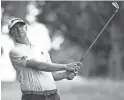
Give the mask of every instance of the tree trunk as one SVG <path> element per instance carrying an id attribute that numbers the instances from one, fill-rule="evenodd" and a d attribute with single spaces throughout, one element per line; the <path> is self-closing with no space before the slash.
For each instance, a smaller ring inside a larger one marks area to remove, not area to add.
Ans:
<path id="1" fill-rule="evenodd" d="M 109 65 L 109 73 L 111 78 L 119 79 L 123 79 L 124 74 L 122 68 L 122 61 L 121 63 L 122 59 L 121 61 L 122 57 L 121 47 L 124 45 L 121 44 L 122 38 L 121 39 L 122 34 L 120 30 L 120 27 L 116 24 L 113 23 L 111 27 L 110 32 L 111 45 L 112 49 L 110 54 Z"/>

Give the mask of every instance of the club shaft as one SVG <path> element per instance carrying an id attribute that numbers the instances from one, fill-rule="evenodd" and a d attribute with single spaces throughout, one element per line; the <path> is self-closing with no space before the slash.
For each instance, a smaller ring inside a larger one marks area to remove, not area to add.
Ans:
<path id="1" fill-rule="evenodd" d="M 100 32 L 99 34 L 90 46 L 87 50 L 83 57 L 81 58 L 80 62 L 82 62 L 89 52 L 95 43 L 101 35 L 107 26 L 114 16 L 118 10 L 118 8 L 111 17 L 103 28 Z"/>

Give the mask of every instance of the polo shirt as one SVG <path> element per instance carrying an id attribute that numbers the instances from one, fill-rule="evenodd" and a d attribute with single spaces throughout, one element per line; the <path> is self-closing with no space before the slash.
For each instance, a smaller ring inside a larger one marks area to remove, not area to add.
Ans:
<path id="1" fill-rule="evenodd" d="M 49 62 L 50 64 L 51 60 L 48 52 L 42 51 L 42 52 L 38 49 L 33 46 L 29 45 L 16 43 L 15 47 L 11 50 L 9 55 L 13 66 L 15 69 L 17 73 L 17 76 L 19 80 L 21 89 L 23 91 L 40 91 L 51 90 L 56 89 L 55 81 L 54 80 L 53 76 L 51 72 L 40 71 L 27 67 L 26 66 L 26 61 L 32 59 L 32 58 L 38 60 L 36 61 Z"/>

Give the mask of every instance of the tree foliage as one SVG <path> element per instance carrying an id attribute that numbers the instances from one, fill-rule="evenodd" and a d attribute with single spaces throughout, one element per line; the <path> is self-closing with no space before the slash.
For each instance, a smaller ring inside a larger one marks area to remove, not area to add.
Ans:
<path id="1" fill-rule="evenodd" d="M 57 30 L 61 31 L 62 34 L 71 41 L 75 43 L 85 50 L 90 46 L 96 37 L 102 29 L 112 15 L 116 9 L 112 5 L 112 1 L 44 1 L 34 1 L 36 5 L 41 12 L 37 17 L 38 18 L 38 22 L 46 24 L 49 29 L 51 29 L 50 37 L 51 36 L 52 37 L 55 33 L 56 29 Z M 114 65 L 113 64 L 109 64 L 114 62 L 117 63 L 117 59 L 112 59 L 117 57 L 121 58 L 119 60 L 121 64 L 114 64 L 115 66 L 115 71 L 117 68 L 122 69 L 124 64 L 123 62 L 124 48 L 123 44 L 124 40 L 124 28 L 123 30 L 124 24 L 124 12 L 124 2 L 120 1 L 118 1 L 119 7 L 120 5 L 120 9 L 119 11 L 109 24 L 100 37 L 91 50 L 95 55 L 96 63 L 97 63 L 96 68 L 88 72 L 92 75 L 94 72 L 96 76 L 97 75 L 102 74 L 100 73 L 107 74 L 109 71 L 110 73 L 113 68 L 109 67 Z M 11 8 L 12 5 L 16 5 L 18 2 L 7 1 L 3 1 L 2 3 L 2 7 L 3 7 L 5 11 L 7 11 L 10 16 L 14 15 L 15 13 L 19 16 L 25 17 L 24 16 L 25 12 L 21 14 L 15 10 L 10 10 L 7 8 Z M 30 1 L 19 1 L 24 3 L 23 6 L 27 5 Z M 112 55 L 116 54 L 117 55 L 113 56 Z M 23 7 L 23 9 L 27 9 L 25 8 Z M 119 55 L 121 56 L 116 56 Z"/>

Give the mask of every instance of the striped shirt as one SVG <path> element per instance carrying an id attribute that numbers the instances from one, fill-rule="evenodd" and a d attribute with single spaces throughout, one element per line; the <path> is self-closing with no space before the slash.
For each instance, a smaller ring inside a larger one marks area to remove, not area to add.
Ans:
<path id="1" fill-rule="evenodd" d="M 28 67 L 26 67 L 26 61 L 31 59 L 32 58 L 37 59 L 39 61 L 45 62 L 49 62 L 51 61 L 49 55 L 49 53 L 47 52 L 42 52 L 41 54 L 40 50 L 39 50 L 34 47 L 29 45 L 21 44 L 17 43 L 19 44 L 16 44 L 15 48 L 13 48 L 10 52 L 10 57 L 13 67 L 16 69 L 17 75 L 18 78 L 21 86 L 21 90 L 24 91 L 40 91 L 51 90 L 56 89 L 56 87 L 54 79 L 51 72 L 39 71 L 33 69 Z"/>

